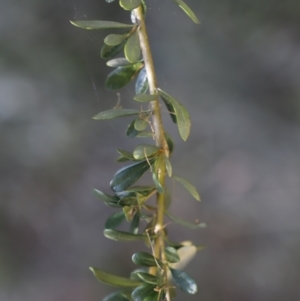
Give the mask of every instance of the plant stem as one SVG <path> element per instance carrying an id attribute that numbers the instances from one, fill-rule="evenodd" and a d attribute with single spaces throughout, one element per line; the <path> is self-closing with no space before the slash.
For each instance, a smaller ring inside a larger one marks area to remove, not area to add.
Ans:
<path id="1" fill-rule="evenodd" d="M 157 82 L 156 75 L 148 38 L 142 6 L 138 6 L 134 11 L 139 27 L 138 29 L 140 44 L 145 65 L 149 86 L 150 94 L 157 95 Z M 157 237 L 154 242 L 154 255 L 164 261 L 164 230 L 163 232 L 164 224 L 164 201 L 165 195 L 157 193 L 157 210 L 156 223 L 154 231 L 157 235 Z M 165 133 L 162 121 L 159 100 L 158 102 L 158 95 L 156 100 L 151 102 L 150 104 L 152 111 L 152 126 L 154 133 L 154 138 L 158 147 L 161 148 L 166 157 L 169 157 L 169 152 L 168 145 L 165 138 Z M 165 179 L 166 175 L 165 160 L 163 159 L 158 167 L 158 179 L 162 186 L 165 187 Z M 157 273 L 157 269 L 152 269 L 149 271 L 153 274 Z"/>
<path id="2" fill-rule="evenodd" d="M 147 32 L 146 28 L 144 15 L 143 13 L 142 6 L 140 6 L 134 10 L 135 15 L 137 19 L 139 27 L 138 29 L 140 44 L 147 74 L 148 81 L 150 94 L 157 95 L 157 82 L 155 70 Z M 159 103 L 157 98 L 157 100 L 151 102 L 150 104 L 152 111 L 152 124 L 154 132 L 155 139 L 156 141 L 156 145 L 163 149 L 168 158 L 169 154 L 168 145 L 165 138 L 165 132 L 163 127 Z"/>

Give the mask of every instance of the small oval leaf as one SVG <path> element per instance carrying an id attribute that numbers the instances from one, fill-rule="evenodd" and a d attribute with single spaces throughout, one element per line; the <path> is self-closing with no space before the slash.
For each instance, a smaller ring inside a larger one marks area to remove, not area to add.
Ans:
<path id="1" fill-rule="evenodd" d="M 178 254 L 176 249 L 172 247 L 169 247 L 165 248 L 165 250 L 166 260 L 170 263 L 176 263 L 180 261 L 180 258 Z"/>
<path id="2" fill-rule="evenodd" d="M 134 301 L 144 301 L 147 296 L 154 291 L 155 286 L 148 284 L 144 284 L 134 289 L 131 296 L 133 300 Z"/>
<path id="3" fill-rule="evenodd" d="M 99 269 L 90 267 L 90 269 L 94 274 L 99 281 L 105 284 L 112 285 L 112 286 L 128 288 L 133 288 L 142 284 L 142 282 L 140 281 L 136 281 L 129 278 L 127 278 L 116 276 Z"/>
<path id="4" fill-rule="evenodd" d="M 140 160 L 146 158 L 148 158 L 156 154 L 159 150 L 159 148 L 158 147 L 154 145 L 144 144 L 140 144 L 135 148 L 133 152 L 133 156 L 136 160 Z"/>
<path id="5" fill-rule="evenodd" d="M 172 153 L 174 149 L 174 143 L 171 137 L 166 133 L 165 132 L 165 137 L 167 142 L 170 154 L 172 154 Z"/>
<path id="6" fill-rule="evenodd" d="M 137 264 L 138 265 L 150 267 L 160 265 L 158 266 L 162 266 L 162 262 L 151 254 L 144 252 L 138 252 L 134 254 L 133 253 L 132 259 L 133 263 Z"/>
<path id="7" fill-rule="evenodd" d="M 139 102 L 149 102 L 157 100 L 158 96 L 157 98 L 157 95 L 143 94 L 139 94 L 134 96 L 134 100 L 135 100 Z"/>
<path id="8" fill-rule="evenodd" d="M 197 23 L 201 23 L 200 22 L 193 11 L 191 9 L 183 0 L 173 0 L 174 2 L 178 4 L 181 9 L 191 18 L 193 22 Z"/>
<path id="9" fill-rule="evenodd" d="M 173 178 L 177 181 L 181 183 L 186 189 L 196 200 L 201 201 L 200 198 L 200 197 L 195 187 L 187 180 L 181 177 L 177 176 L 174 175 Z"/>
<path id="10" fill-rule="evenodd" d="M 136 213 L 133 218 L 130 225 L 130 232 L 134 234 L 137 234 L 139 230 L 140 218 L 139 214 L 137 213 Z"/>
<path id="11" fill-rule="evenodd" d="M 130 300 L 123 295 L 123 291 L 117 291 L 119 292 L 114 292 L 108 295 L 103 299 L 101 300 L 104 301 L 126 301 Z"/>
<path id="12" fill-rule="evenodd" d="M 143 272 L 138 272 L 134 273 L 138 276 L 138 278 L 144 282 L 151 284 L 156 285 L 160 284 L 161 281 L 162 280 L 157 277 L 147 273 Z"/>
<path id="13" fill-rule="evenodd" d="M 76 26 L 80 28 L 91 30 L 103 29 L 107 29 L 126 28 L 131 28 L 135 25 L 130 24 L 126 24 L 112 21 L 107 21 L 93 20 L 87 21 L 89 20 L 81 20 L 77 21 L 70 21 L 72 25 Z"/>
<path id="14" fill-rule="evenodd" d="M 116 46 L 122 44 L 127 37 L 127 34 L 112 34 L 108 35 L 104 40 L 104 43 L 109 46 Z"/>
<path id="15" fill-rule="evenodd" d="M 182 289 L 185 292 L 189 294 L 195 294 L 197 291 L 197 285 L 195 281 L 184 272 L 182 272 L 182 271 L 170 268 L 171 273 L 174 280 L 178 287 Z"/>
<path id="16" fill-rule="evenodd" d="M 116 46 L 111 46 L 104 44 L 101 50 L 100 54 L 101 58 L 106 59 L 110 59 L 114 57 L 122 51 L 125 45 L 125 40 L 123 43 Z"/>
<path id="17" fill-rule="evenodd" d="M 107 89 L 114 90 L 119 89 L 127 85 L 137 74 L 142 67 L 143 65 L 144 64 L 139 62 L 135 64 L 122 67 L 118 67 L 113 71 L 109 74 L 106 80 L 105 85 Z"/>
<path id="18" fill-rule="evenodd" d="M 145 196 L 146 196 L 152 193 L 155 189 L 155 187 L 153 186 L 135 186 L 130 188 L 126 191 L 131 192 L 133 192 L 141 194 Z"/>
<path id="19" fill-rule="evenodd" d="M 142 131 L 144 132 L 139 132 L 137 136 L 135 137 L 140 138 L 153 138 L 153 133 L 151 132 Z"/>
<path id="20" fill-rule="evenodd" d="M 120 211 L 115 213 L 108 218 L 105 223 L 105 229 L 113 229 L 117 227 L 125 220 L 125 216 L 123 212 L 124 211 Z"/>
<path id="21" fill-rule="evenodd" d="M 149 293 L 143 301 L 158 301 L 159 299 L 159 294 L 160 296 L 159 292 L 158 292 L 154 290 L 153 291 Z"/>
<path id="22" fill-rule="evenodd" d="M 137 118 L 135 121 L 134 125 L 135 129 L 139 132 L 144 130 L 146 129 L 148 125 L 148 121 L 146 117 L 144 118 L 146 119 L 143 119 Z"/>
<path id="23" fill-rule="evenodd" d="M 136 81 L 135 88 L 135 93 L 138 94 L 142 94 L 146 93 L 149 87 L 148 81 L 147 74 L 145 67 L 139 72 L 139 74 Z"/>
<path id="24" fill-rule="evenodd" d="M 152 172 L 152 178 L 154 183 L 156 187 L 157 192 L 161 194 L 165 193 L 164 192 L 164 189 L 160 182 L 159 181 L 159 180 L 155 172 Z"/>
<path id="25" fill-rule="evenodd" d="M 125 45 L 124 49 L 124 53 L 126 58 L 129 62 L 133 63 L 137 62 L 140 58 L 141 54 L 140 42 L 139 40 L 138 31 L 135 31 L 128 39 Z"/>
<path id="26" fill-rule="evenodd" d="M 165 158 L 166 166 L 167 173 L 169 177 L 172 177 L 172 166 L 170 161 L 169 158 Z"/>
<path id="27" fill-rule="evenodd" d="M 112 110 L 108 110 L 100 112 L 100 113 L 93 117 L 93 119 L 98 120 L 102 120 L 115 119 L 113 118 L 128 116 L 137 115 L 141 112 L 140 111 L 132 109 L 110 109 Z"/>
<path id="28" fill-rule="evenodd" d="M 132 154 L 132 153 L 129 152 L 124 150 L 118 149 L 117 148 L 117 152 L 124 157 L 128 158 L 130 160 L 134 160 L 134 158 Z"/>
<path id="29" fill-rule="evenodd" d="M 133 120 L 128 126 L 126 130 L 126 136 L 130 138 L 136 137 L 139 133 L 140 132 L 136 130 L 135 125 L 135 121 L 137 120 Z"/>
<path id="30" fill-rule="evenodd" d="M 118 203 L 119 204 L 122 206 L 135 206 L 137 205 L 137 201 L 136 197 L 124 197 L 126 198 L 122 198 Z M 128 220 L 128 221 L 132 219 L 131 218 L 129 219 Z M 125 214 L 125 211 L 124 212 Z"/>
<path id="31" fill-rule="evenodd" d="M 111 196 L 107 194 L 102 192 L 102 191 L 95 189 L 93 191 L 96 197 L 101 200 L 105 202 L 118 202 L 119 198 L 115 197 L 116 196 Z"/>
<path id="32" fill-rule="evenodd" d="M 141 5 L 141 0 L 120 0 L 119 2 L 121 7 L 125 10 L 132 10 L 136 8 Z"/>
<path id="33" fill-rule="evenodd" d="M 123 207 L 123 212 L 126 218 L 126 219 L 128 222 L 132 220 L 133 209 L 132 206 L 128 205 L 127 205 Z"/>
<path id="34" fill-rule="evenodd" d="M 171 106 L 172 106 L 176 115 L 176 120 L 181 138 L 185 141 L 186 141 L 190 133 L 191 123 L 190 117 L 189 114 L 183 105 L 178 101 L 168 94 L 162 90 L 158 89 L 159 94 L 164 101 L 167 106 L 167 104 Z"/>
<path id="35" fill-rule="evenodd" d="M 128 241 L 126 242 L 134 241 L 138 241 L 142 240 L 143 241 L 147 241 L 148 237 L 147 235 L 141 234 L 133 234 L 129 232 L 120 231 L 108 229 L 107 229 L 105 230 L 104 231 L 104 236 L 110 239 L 117 241 Z"/>
<path id="36" fill-rule="evenodd" d="M 140 162 L 132 164 L 133 165 L 126 166 L 119 170 L 114 176 L 110 183 L 110 185 L 113 191 L 118 192 L 125 190 L 135 183 L 150 167 L 149 163 L 145 160 Z"/>
<path id="37" fill-rule="evenodd" d="M 106 65 L 110 67 L 120 67 L 125 66 L 132 65 L 132 63 L 128 62 L 129 61 L 125 58 L 117 58 L 107 61 Z"/>
<path id="38" fill-rule="evenodd" d="M 138 281 L 140 281 L 140 279 L 137 275 L 138 272 L 146 272 L 147 270 L 147 268 L 138 268 L 131 272 L 130 277 L 132 279 Z"/>

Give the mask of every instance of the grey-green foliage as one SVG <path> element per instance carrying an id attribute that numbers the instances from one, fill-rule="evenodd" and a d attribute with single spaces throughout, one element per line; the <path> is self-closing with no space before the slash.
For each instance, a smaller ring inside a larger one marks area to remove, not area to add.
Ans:
<path id="1" fill-rule="evenodd" d="M 193 229 L 206 227 L 204 223 L 193 224 L 171 214 L 167 209 L 171 202 L 170 194 L 165 185 L 161 180 L 162 165 L 168 176 L 181 183 L 196 200 L 200 201 L 200 197 L 195 187 L 187 180 L 181 177 L 173 175 L 173 170 L 170 158 L 174 148 L 173 140 L 167 133 L 163 133 L 168 149 L 167 154 L 160 146 L 152 144 L 153 138 L 157 133 L 152 129 L 151 118 L 153 114 L 151 103 L 161 101 L 165 103 L 173 122 L 177 124 L 179 134 L 185 142 L 190 134 L 191 122 L 189 113 L 182 103 L 158 87 L 154 93 L 147 94 L 149 86 L 147 72 L 142 54 L 139 35 L 140 25 L 136 22 L 136 18 L 132 18 L 134 24 L 127 24 L 111 21 L 71 21 L 72 24 L 78 27 L 91 30 L 110 29 L 124 32 L 112 32 L 107 35 L 100 53 L 102 58 L 109 59 L 107 66 L 114 68 L 109 74 L 105 83 L 106 88 L 110 90 L 117 90 L 123 88 L 136 78 L 134 99 L 137 103 L 137 109 L 125 108 L 116 108 L 100 112 L 92 118 L 96 120 L 105 120 L 123 117 L 132 117 L 125 134 L 130 138 L 138 137 L 149 138 L 149 143 L 138 144 L 134 147 L 132 152 L 120 149 L 117 150 L 120 156 L 116 158 L 118 162 L 131 162 L 117 171 L 111 180 L 110 185 L 113 196 L 98 190 L 94 190 L 95 195 L 107 205 L 118 210 L 106 220 L 104 233 L 105 237 L 117 241 L 141 241 L 151 248 L 158 234 L 155 228 L 157 219 L 156 208 L 148 204 L 152 196 L 159 194 L 164 196 L 165 214 L 171 221 Z M 149 252 L 137 252 L 131 257 L 134 263 L 145 268 L 156 267 L 157 272 L 154 276 L 146 270 L 138 270 L 133 272 L 130 277 L 120 277 L 95 268 L 90 268 L 98 280 L 106 284 L 118 287 L 120 290 L 105 297 L 103 301 L 160 301 L 176 297 L 171 282 L 172 277 L 177 287 L 190 294 L 196 293 L 197 287 L 196 282 L 184 272 L 175 268 L 189 261 L 197 249 L 194 245 L 185 246 L 185 244 L 170 242 L 166 230 L 162 230 L 165 247 L 162 251 L 161 258 L 156 258 Z M 120 7 L 134 15 L 136 9 L 142 9 L 142 13 L 146 14 L 146 0 L 119 0 Z M 173 0 L 195 23 L 199 23 L 195 14 L 183 0 Z M 153 182 L 147 186 L 134 185 L 145 173 L 151 171 Z M 129 223 L 129 231 L 121 231 L 116 228 L 125 222 Z M 115 57 L 123 51 L 125 57 Z M 115 0 L 106 0 L 109 4 Z M 188 259 L 186 258 L 187 250 L 193 250 L 188 252 Z"/>

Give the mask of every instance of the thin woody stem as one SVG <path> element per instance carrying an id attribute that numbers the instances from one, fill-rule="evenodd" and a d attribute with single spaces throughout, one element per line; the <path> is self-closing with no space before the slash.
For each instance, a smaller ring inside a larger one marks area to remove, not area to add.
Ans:
<path id="1" fill-rule="evenodd" d="M 162 122 L 160 105 L 158 99 L 157 88 L 157 82 L 155 70 L 149 43 L 148 35 L 146 29 L 145 20 L 142 8 L 142 6 L 140 6 L 134 10 L 138 25 L 138 29 L 139 39 L 148 79 L 150 95 L 157 95 L 157 99 L 151 102 L 150 104 L 152 112 L 152 125 L 154 132 L 154 138 L 158 147 L 162 149 L 167 158 L 169 155 L 169 150 L 165 135 L 164 128 Z M 164 252 L 164 233 L 163 229 L 164 225 L 164 201 L 165 195 L 163 194 L 157 193 L 157 210 L 156 223 L 154 231 L 157 233 L 157 237 L 154 242 L 154 256 L 163 260 L 165 259 Z M 162 186 L 165 187 L 165 180 L 166 174 L 165 161 L 164 159 L 160 161 L 157 172 L 158 179 Z M 151 268 L 150 273 L 154 274 L 158 273 L 156 268 Z"/>
<path id="2" fill-rule="evenodd" d="M 148 81 L 149 85 L 149 90 L 151 95 L 157 95 L 157 82 L 152 55 L 149 43 L 148 35 L 146 29 L 145 21 L 142 6 L 139 6 L 134 12 L 136 16 L 139 28 L 138 29 L 140 44 L 147 74 Z M 160 106 L 158 100 L 151 101 L 150 105 L 152 110 L 152 121 L 155 137 L 156 145 L 163 149 L 166 155 L 168 156 L 169 152 L 167 143 L 165 137 L 165 133 L 162 122 Z"/>

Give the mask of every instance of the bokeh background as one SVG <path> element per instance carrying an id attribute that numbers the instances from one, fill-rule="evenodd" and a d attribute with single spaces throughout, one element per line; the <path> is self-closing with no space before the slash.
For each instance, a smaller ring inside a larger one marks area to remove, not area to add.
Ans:
<path id="1" fill-rule="evenodd" d="M 179 294 L 180 300 L 227 301 L 295 301 L 300 300 L 300 70 L 300 2 L 295 0 L 251 0 L 237 1 L 233 0 L 187 1 L 201 19 L 201 25 L 194 25 L 172 1 L 148 0 L 148 28 L 160 86 L 183 102 L 190 111 L 193 123 L 190 139 L 184 144 L 165 113 L 166 130 L 173 135 L 176 145 L 173 161 L 174 172 L 190 179 L 197 186 L 203 200 L 201 204 L 194 201 L 187 193 L 171 183 L 174 198 L 172 212 L 191 220 L 199 219 L 209 224 L 208 229 L 197 231 L 186 230 L 170 224 L 170 236 L 179 240 L 192 239 L 195 243 L 208 245 L 186 269 L 199 285 L 199 293 L 194 296 Z M 117 157 L 116 148 L 132 150 L 138 141 L 126 139 L 124 131 L 130 119 L 99 122 L 90 119 L 96 114 L 117 104 L 118 94 L 104 90 L 104 80 L 110 70 L 98 54 L 108 31 L 85 31 L 71 26 L 68 20 L 97 19 L 129 22 L 129 16 L 114 3 L 108 4 L 103 0 L 1 1 L 0 39 L 0 301 L 62 301 L 101 300 L 112 289 L 97 282 L 88 269 L 90 265 L 126 276 L 134 267 L 130 260 L 132 252 L 143 249 L 141 244 L 118 243 L 104 239 L 102 232 L 105 219 L 114 211 L 101 203 L 91 194 L 94 187 L 109 193 L 109 182 L 115 171 L 122 166 L 114 161 Z M 132 100 L 134 93 L 131 86 L 120 91 L 122 107 L 137 107 Z"/>

